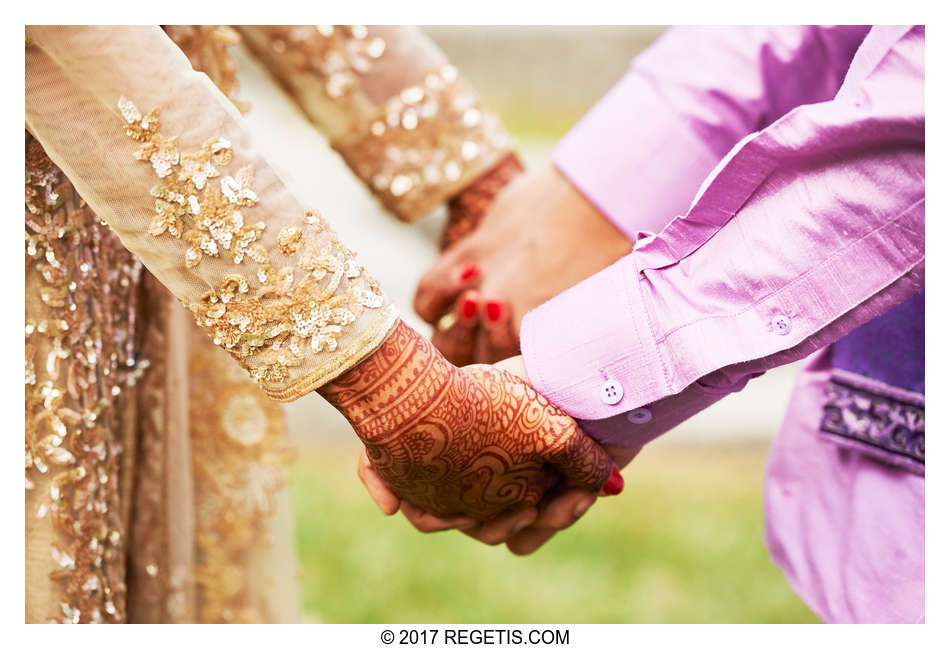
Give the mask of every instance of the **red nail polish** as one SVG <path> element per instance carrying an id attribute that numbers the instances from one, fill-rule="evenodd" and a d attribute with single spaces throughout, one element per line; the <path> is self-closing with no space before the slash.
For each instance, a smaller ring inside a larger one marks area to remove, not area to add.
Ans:
<path id="1" fill-rule="evenodd" d="M 603 486 L 603 491 L 608 495 L 616 495 L 622 492 L 624 486 L 624 482 L 623 478 L 616 467 L 615 467 L 606 483 Z"/>
<path id="2" fill-rule="evenodd" d="M 495 322 L 499 321 L 501 318 L 501 304 L 496 301 L 487 301 L 485 305 L 486 314 L 489 320 Z"/>
<path id="3" fill-rule="evenodd" d="M 462 305 L 462 316 L 467 319 L 471 319 L 476 315 L 477 309 L 477 301 L 471 298 L 465 298 Z"/>
<path id="4" fill-rule="evenodd" d="M 466 267 L 461 270 L 459 275 L 460 281 L 467 281 L 472 279 L 476 277 L 478 273 L 478 267 L 474 265 L 471 265 Z"/>

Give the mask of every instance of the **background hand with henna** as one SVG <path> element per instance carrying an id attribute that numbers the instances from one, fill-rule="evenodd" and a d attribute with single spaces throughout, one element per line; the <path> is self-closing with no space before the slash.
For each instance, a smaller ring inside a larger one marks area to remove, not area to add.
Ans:
<path id="1" fill-rule="evenodd" d="M 424 320 L 437 326 L 432 341 L 454 364 L 463 365 L 474 362 L 495 362 L 519 353 L 518 334 L 523 314 L 629 253 L 633 244 L 554 168 L 549 166 L 538 171 L 516 175 L 504 186 L 472 232 L 449 247 L 420 281 L 415 298 L 415 309 Z M 447 312 L 452 314 L 450 327 L 440 327 L 439 322 Z"/>
<path id="2" fill-rule="evenodd" d="M 564 477 L 595 494 L 611 476 L 614 464 L 604 450 L 582 432 L 573 420 L 532 389 L 526 381 L 506 371 L 488 366 L 454 367 L 429 342 L 401 321 L 380 348 L 372 355 L 334 381 L 318 391 L 348 419 L 365 445 L 368 462 L 392 494 L 407 505 L 458 525 L 493 519 L 531 508 L 540 501 L 546 491 Z"/>

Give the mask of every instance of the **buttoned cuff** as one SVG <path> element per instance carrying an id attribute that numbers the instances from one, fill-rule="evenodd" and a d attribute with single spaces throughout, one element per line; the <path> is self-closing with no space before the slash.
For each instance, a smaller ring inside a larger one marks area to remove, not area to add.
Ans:
<path id="1" fill-rule="evenodd" d="M 761 376 L 764 371 L 736 369 L 732 371 L 720 370 L 698 380 L 681 392 L 641 406 L 629 411 L 600 420 L 578 420 L 578 424 L 587 434 L 600 443 L 632 448 L 638 448 L 659 437 L 720 400 L 727 395 L 742 390 L 751 378 Z"/>
<path id="2" fill-rule="evenodd" d="M 557 145 L 552 157 L 555 167 L 629 239 L 635 240 L 638 231 L 659 232 L 673 217 L 686 212 L 696 189 L 719 160 L 723 152 L 717 153 L 698 136 L 686 119 L 676 113 L 657 93 L 648 80 L 635 71 L 631 71 L 594 106 Z"/>
<path id="3" fill-rule="evenodd" d="M 669 395 L 667 378 L 641 296 L 637 271 L 631 254 L 528 313 L 523 320 L 521 330 L 522 352 L 531 384 L 541 393 L 573 417 L 583 419 L 604 419 L 643 405 L 642 395 Z"/>
<path id="4" fill-rule="evenodd" d="M 522 353 L 529 380 L 538 391 L 577 420 L 605 420 L 693 388 L 714 397 L 740 389 L 749 378 L 775 365 L 789 362 L 831 342 L 856 325 L 881 312 L 881 306 L 859 312 L 851 319 L 843 317 L 908 273 L 914 287 L 921 281 L 914 273 L 922 272 L 923 202 L 922 198 L 897 217 L 756 303 L 722 317 L 707 314 L 656 335 L 653 310 L 665 291 L 676 290 L 676 283 L 657 289 L 660 278 L 653 270 L 652 282 L 637 270 L 641 259 L 634 252 L 525 315 L 521 330 Z M 855 265 L 854 259 L 877 259 L 877 273 Z M 604 427 L 602 435 L 613 434 L 616 425 L 597 424 L 584 430 Z M 850 287 L 845 295 L 840 286 Z"/>
<path id="5" fill-rule="evenodd" d="M 716 394 L 705 392 L 694 384 L 679 394 L 673 395 L 644 406 L 600 420 L 578 420 L 579 426 L 591 437 L 600 443 L 631 448 L 642 447 L 723 398 L 727 392 Z"/>

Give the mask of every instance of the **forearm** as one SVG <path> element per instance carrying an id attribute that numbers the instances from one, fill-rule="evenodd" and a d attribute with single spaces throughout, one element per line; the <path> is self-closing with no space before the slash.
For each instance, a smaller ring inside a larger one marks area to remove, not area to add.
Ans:
<path id="1" fill-rule="evenodd" d="M 412 222 L 453 197 L 495 167 L 512 149 L 513 143 L 497 116 L 485 106 L 476 92 L 458 73 L 438 47 L 419 28 L 403 26 L 246 26 L 238 28 L 252 52 L 263 62 L 371 192 L 400 219 Z"/>
<path id="2" fill-rule="evenodd" d="M 508 153 L 497 164 L 450 198 L 447 205 L 449 214 L 447 223 L 440 240 L 440 248 L 444 250 L 462 239 L 473 231 L 504 188 L 516 177 L 525 171 L 516 153 Z"/>
<path id="3" fill-rule="evenodd" d="M 390 330 L 396 318 L 394 309 L 319 214 L 302 206 L 256 150 L 238 112 L 204 75 L 193 71 L 187 59 L 158 28 L 30 28 L 31 47 L 27 48 L 26 125 L 96 213 L 113 228 L 123 243 L 187 306 L 216 343 L 230 352 L 274 399 L 291 400 L 330 380 L 373 351 Z"/>
<path id="4" fill-rule="evenodd" d="M 746 141 L 722 161 L 687 214 L 670 222 L 659 234 L 643 238 L 630 255 L 528 315 L 522 327 L 522 347 L 532 384 L 575 418 L 603 421 L 679 394 L 691 386 L 724 392 L 739 389 L 750 376 L 809 354 L 919 291 L 923 281 L 923 119 L 922 32 L 881 33 L 888 47 L 878 53 L 891 61 L 914 62 L 906 67 L 868 66 L 867 78 L 856 77 L 833 102 L 801 107 Z"/>
<path id="5" fill-rule="evenodd" d="M 867 27 L 839 26 L 745 27 L 676 27 L 669 30 L 634 60 L 628 72 L 584 117 L 558 145 L 553 155 L 553 163 L 599 210 L 633 241 L 639 232 L 658 232 L 675 216 L 686 212 L 697 188 L 719 160 L 743 137 L 768 125 L 796 106 L 830 100 L 841 83 L 856 49 L 867 32 Z"/>

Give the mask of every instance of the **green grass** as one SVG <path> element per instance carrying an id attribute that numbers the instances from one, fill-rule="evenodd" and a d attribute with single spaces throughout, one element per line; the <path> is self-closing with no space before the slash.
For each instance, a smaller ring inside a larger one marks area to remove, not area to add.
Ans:
<path id="1" fill-rule="evenodd" d="M 422 535 L 399 516 L 387 519 L 375 508 L 355 476 L 355 449 L 345 445 L 302 452 L 293 472 L 291 490 L 294 503 L 305 616 L 325 622 L 374 623 L 540 623 L 817 622 L 815 616 L 799 601 L 770 561 L 762 542 L 761 477 L 766 455 L 765 447 L 663 446 L 648 449 L 624 471 L 627 484 L 623 495 L 599 502 L 584 519 L 529 557 L 514 557 L 503 547 L 486 547 L 456 532 Z"/>

